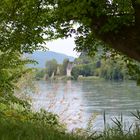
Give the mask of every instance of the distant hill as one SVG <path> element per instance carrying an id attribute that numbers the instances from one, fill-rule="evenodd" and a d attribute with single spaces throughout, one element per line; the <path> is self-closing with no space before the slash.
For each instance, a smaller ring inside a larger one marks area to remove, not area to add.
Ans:
<path id="1" fill-rule="evenodd" d="M 30 59 L 35 60 L 39 63 L 36 65 L 28 65 L 31 67 L 41 68 L 45 68 L 45 65 L 46 61 L 53 59 L 56 59 L 58 63 L 58 64 L 62 64 L 64 59 L 68 58 L 70 61 L 74 61 L 75 58 L 71 56 L 66 55 L 61 53 L 58 53 L 50 51 L 45 51 L 47 52 L 41 51 L 36 51 L 32 54 L 28 54 L 25 56 L 29 58 Z"/>

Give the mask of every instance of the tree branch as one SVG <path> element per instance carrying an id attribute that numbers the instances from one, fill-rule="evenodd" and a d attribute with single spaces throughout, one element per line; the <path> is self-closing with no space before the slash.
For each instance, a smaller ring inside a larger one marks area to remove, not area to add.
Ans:
<path id="1" fill-rule="evenodd" d="M 98 38 L 102 40 L 107 44 L 108 44 L 113 48 L 118 51 L 119 51 L 128 56 L 131 58 L 136 59 L 134 60 L 140 61 L 140 34 L 139 29 L 138 31 L 136 27 L 130 26 L 132 27 L 122 27 L 118 33 L 112 32 L 114 31 L 110 32 L 109 32 L 99 35 Z"/>
<path id="2" fill-rule="evenodd" d="M 108 15 L 104 15 L 104 17 L 92 17 L 92 22 L 93 20 L 91 27 L 92 31 L 94 32 L 96 37 L 101 40 L 107 44 L 108 44 L 113 48 L 118 51 L 121 52 L 126 55 L 138 61 L 140 61 L 140 3 L 137 3 L 136 0 L 132 0 L 132 4 L 135 13 L 131 13 L 133 14 L 129 16 L 135 16 L 135 24 L 129 25 L 130 26 L 122 25 L 117 31 L 117 33 L 114 32 L 116 31 L 110 31 L 103 33 L 105 32 L 100 32 L 100 30 L 108 21 L 108 19 L 113 15 L 106 16 Z M 122 16 L 124 15 L 120 15 L 120 17 Z M 117 14 L 116 18 L 118 16 Z M 126 14 L 128 14 L 127 12 Z"/>

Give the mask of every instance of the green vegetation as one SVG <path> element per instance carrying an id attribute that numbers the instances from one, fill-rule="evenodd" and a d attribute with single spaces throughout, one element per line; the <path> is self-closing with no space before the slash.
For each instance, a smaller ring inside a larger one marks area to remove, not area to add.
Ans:
<path id="1" fill-rule="evenodd" d="M 95 76 L 90 76 L 86 77 L 80 76 L 79 75 L 78 80 L 89 80 L 87 81 L 92 80 L 105 80 L 100 78 L 101 77 Z"/>
<path id="2" fill-rule="evenodd" d="M 106 56 L 106 59 L 99 56 L 100 54 L 97 55 L 93 57 L 88 56 L 86 53 L 82 53 L 80 57 L 76 59 L 74 63 L 76 64 L 74 68 L 72 70 L 72 75 L 76 80 L 79 76 L 81 80 L 82 79 L 85 79 L 82 77 L 89 77 L 93 76 L 101 78 L 108 80 L 125 80 L 130 79 L 137 80 L 139 76 L 139 72 L 133 72 L 133 75 L 129 70 L 127 62 L 123 61 L 123 60 L 122 56 L 119 55 L 114 58 L 116 59 L 111 58 L 110 56 Z M 133 62 L 135 65 L 136 68 L 136 62 Z M 89 78 L 84 78 L 87 79 Z M 130 72 L 131 74 L 130 76 Z"/>
<path id="3" fill-rule="evenodd" d="M 111 46 L 116 52 L 120 52 L 140 62 L 140 42 L 139 44 L 140 36 L 140 20 L 139 16 L 140 10 L 140 0 L 111 0 L 113 1 L 105 0 L 88 0 L 90 1 L 85 0 L 81 2 L 81 0 L 70 1 L 60 0 L 58 1 L 48 1 L 45 3 L 47 9 L 50 5 L 51 16 L 48 20 L 52 26 L 52 31 L 56 30 L 52 34 L 56 37 L 65 37 L 72 36 L 72 34 L 75 34 L 75 40 L 77 47 L 76 49 L 79 51 L 83 51 L 86 50 L 90 55 L 94 54 L 98 50 L 99 44 L 105 44 L 103 49 L 107 51 Z M 49 19 L 53 19 L 53 22 L 50 20 Z M 109 48 L 106 47 L 109 46 Z"/>
<path id="4" fill-rule="evenodd" d="M 40 80 L 44 78 L 45 77 L 45 73 L 46 73 L 45 69 L 36 69 L 35 74 L 35 78 L 36 80 Z"/>
<path id="5" fill-rule="evenodd" d="M 21 78 L 26 79 L 25 75 L 33 71 L 26 68 L 25 63 L 34 62 L 23 58 L 23 53 L 32 53 L 36 50 L 42 50 L 46 49 L 45 45 L 45 41 L 49 41 L 54 39 L 67 37 L 74 33 L 75 33 L 76 43 L 77 47 L 76 50 L 81 51 L 85 50 L 91 55 L 96 53 L 98 45 L 102 44 L 105 51 L 110 50 L 114 56 L 116 55 L 116 51 L 118 51 L 136 60 L 140 61 L 140 27 L 139 29 L 140 21 L 139 17 L 140 9 L 140 0 L 118 0 L 108 1 L 100 0 L 96 1 L 92 0 L 87 1 L 85 0 L 81 2 L 81 0 L 71 1 L 60 0 L 56 1 L 48 0 L 1 0 L 0 9 L 0 18 L 1 16 L 0 25 L 0 139 L 5 140 L 34 140 L 38 139 L 55 140 L 67 140 L 97 139 L 112 140 L 119 139 L 136 140 L 140 139 L 140 130 L 138 126 L 133 133 L 124 134 L 122 131 L 114 129 L 106 132 L 98 137 L 88 137 L 77 136 L 77 134 L 70 133 L 66 133 L 63 124 L 59 123 L 57 116 L 51 113 L 42 110 L 40 113 L 32 111 L 28 102 L 20 97 L 20 93 L 16 93 L 17 86 Z M 104 77 L 109 78 L 105 67 L 101 67 L 99 62 L 96 67 L 96 71 L 91 71 L 90 65 L 86 64 L 80 68 L 89 70 L 86 73 L 83 69 L 81 73 L 86 76 L 93 74 L 97 76 L 100 74 Z M 110 61 L 112 67 L 109 67 L 112 78 L 121 77 L 125 74 L 122 71 L 118 75 L 118 69 L 120 71 L 120 64 L 114 66 Z M 57 63 L 53 59 L 53 71 L 52 66 L 48 67 L 49 76 L 58 72 L 56 72 Z M 133 68 L 138 74 L 139 69 L 128 60 L 130 69 L 133 73 Z M 61 73 L 65 74 L 65 64 Z M 38 75 L 39 78 L 44 76 L 41 75 L 42 71 Z M 117 50 L 115 51 L 109 48 L 111 47 Z M 76 30 L 73 28 L 77 24 Z M 109 46 L 104 45 L 104 43 L 108 44 Z M 102 68 L 104 70 L 98 70 Z M 125 56 L 124 60 L 126 60 Z"/>
<path id="6" fill-rule="evenodd" d="M 122 115 L 120 120 L 116 118 L 112 120 L 114 124 L 114 126 L 110 128 L 107 124 L 105 114 L 104 115 L 104 131 L 102 132 L 94 132 L 90 131 L 90 127 L 92 127 L 92 124 L 90 124 L 93 120 L 89 121 L 89 126 L 87 130 L 79 129 L 76 130 L 72 132 L 67 132 L 65 128 L 65 125 L 59 122 L 59 118 L 57 115 L 47 112 L 44 110 L 40 110 L 40 112 L 34 112 L 28 107 L 24 107 L 18 104 L 12 104 L 8 105 L 4 103 L 0 103 L 0 133 L 0 139 L 7 140 L 39 140 L 37 139 L 44 140 L 67 140 L 65 139 L 72 140 L 102 140 L 139 140 L 140 138 L 140 128 L 138 124 L 140 120 L 140 113 L 138 110 L 137 113 L 133 114 L 137 119 L 137 123 L 129 128 L 125 129 L 125 127 L 123 124 L 122 119 Z"/>
<path id="7" fill-rule="evenodd" d="M 39 69 L 36 71 L 36 75 L 35 77 L 37 80 L 42 79 L 51 79 L 49 78 L 62 80 L 65 79 L 79 79 L 83 80 L 87 79 L 89 80 L 97 78 L 109 80 L 129 80 L 127 79 L 137 80 L 138 82 L 139 76 L 139 72 L 140 70 L 139 63 L 134 61 L 129 61 L 128 59 L 128 62 L 123 60 L 123 56 L 119 55 L 114 56 L 114 58 L 111 57 L 111 52 L 108 52 L 104 58 L 102 56 L 103 52 L 101 50 L 94 56 L 87 56 L 89 55 L 85 52 L 82 52 L 80 56 L 74 60 L 73 65 L 74 63 L 74 67 L 72 68 L 71 77 L 67 78 L 67 68 L 69 63 L 70 63 L 68 59 L 64 59 L 63 64 L 58 64 L 56 60 L 54 59 L 47 61 L 46 62 L 46 69 Z M 136 69 L 132 69 L 133 66 Z"/>
<path id="8" fill-rule="evenodd" d="M 48 76 L 51 77 L 52 75 L 56 75 L 57 69 L 57 65 L 58 65 L 56 60 L 54 59 L 51 60 L 46 62 L 47 72 Z"/>
<path id="9" fill-rule="evenodd" d="M 61 75 L 66 75 L 68 73 L 66 71 L 68 63 L 69 63 L 69 59 L 64 59 L 63 63 L 61 67 L 61 71 L 60 69 L 61 73 Z"/>
<path id="10" fill-rule="evenodd" d="M 69 59 L 64 59 L 62 64 L 57 64 L 59 63 L 55 60 L 57 59 L 51 59 L 53 60 L 46 61 L 46 67 L 45 69 L 41 69 L 37 68 L 39 69 L 36 68 L 35 75 L 35 79 L 38 80 L 44 79 L 45 80 L 49 79 L 53 79 L 68 80 L 72 78 L 73 77 L 68 77 L 67 74 L 67 68 L 69 61 Z"/>
<path id="11" fill-rule="evenodd" d="M 64 125 L 60 123 L 57 115 L 47 112 L 44 110 L 40 110 L 40 112 L 34 112 L 30 110 L 29 109 L 17 104 L 16 105 L 14 104 L 9 105 L 2 103 L 0 103 L 0 139 L 7 140 L 36 140 L 40 139 L 47 140 L 63 140 L 68 139 L 73 140 L 77 140 L 77 136 L 65 132 L 66 129 L 65 129 Z"/>

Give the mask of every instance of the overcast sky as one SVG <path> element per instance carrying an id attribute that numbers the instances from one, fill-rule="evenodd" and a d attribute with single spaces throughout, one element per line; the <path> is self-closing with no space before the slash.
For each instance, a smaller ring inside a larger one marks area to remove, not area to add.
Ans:
<path id="1" fill-rule="evenodd" d="M 77 52 L 73 50 L 75 46 L 74 39 L 75 38 L 69 38 L 67 39 L 60 39 L 50 42 L 47 43 L 47 46 L 51 52 L 52 51 L 62 53 L 63 53 L 70 56 L 78 57 L 78 53 Z"/>

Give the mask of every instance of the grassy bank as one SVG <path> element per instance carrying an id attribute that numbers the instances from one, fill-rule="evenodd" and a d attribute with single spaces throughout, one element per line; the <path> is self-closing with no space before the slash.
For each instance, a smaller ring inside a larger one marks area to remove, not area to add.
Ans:
<path id="1" fill-rule="evenodd" d="M 80 76 L 79 75 L 78 80 L 100 80 L 103 79 L 97 76 L 91 76 L 83 77 L 85 76 Z"/>
<path id="2" fill-rule="evenodd" d="M 40 110 L 40 112 L 33 112 L 29 109 L 22 107 L 19 105 L 9 105 L 1 103 L 0 104 L 0 140 L 140 140 L 140 128 L 138 124 L 133 125 L 133 130 L 131 126 L 125 132 L 124 127 L 122 122 L 116 119 L 114 122 L 114 126 L 110 128 L 106 126 L 104 132 L 89 132 L 88 130 L 78 129 L 75 131 L 71 132 L 67 132 L 65 125 L 59 122 L 59 118 L 57 115 L 47 112 L 44 110 Z M 139 111 L 134 115 L 139 121 L 140 119 L 140 112 Z M 105 118 L 104 116 L 105 126 L 106 124 Z"/>
<path id="3" fill-rule="evenodd" d="M 67 133 L 65 127 L 65 125 L 59 122 L 59 118 L 57 115 L 47 112 L 44 110 L 40 110 L 40 112 L 33 112 L 30 110 L 20 106 L 21 105 L 9 105 L 1 103 L 0 104 L 0 140 L 84 140 L 84 138 L 71 133 Z"/>

